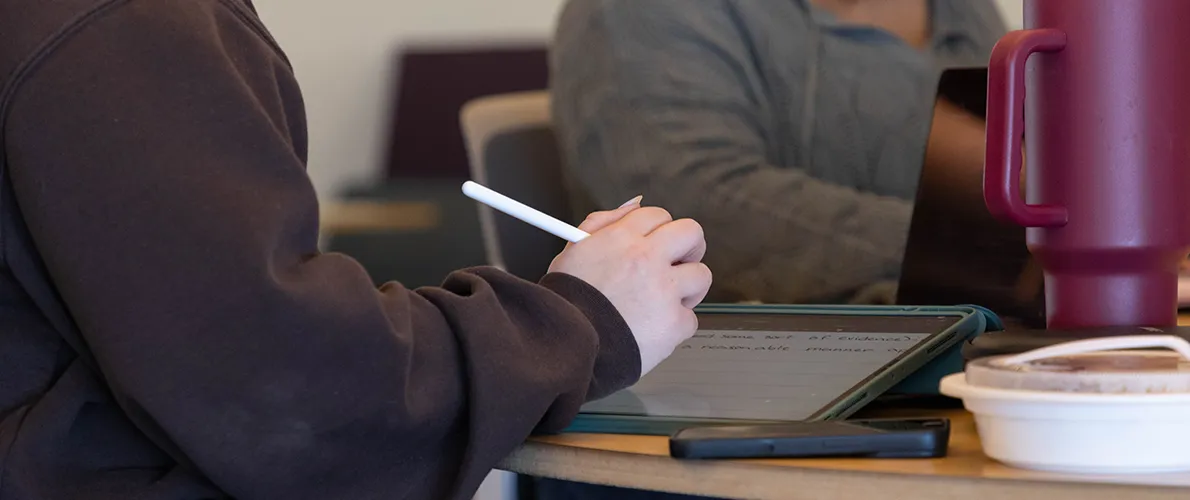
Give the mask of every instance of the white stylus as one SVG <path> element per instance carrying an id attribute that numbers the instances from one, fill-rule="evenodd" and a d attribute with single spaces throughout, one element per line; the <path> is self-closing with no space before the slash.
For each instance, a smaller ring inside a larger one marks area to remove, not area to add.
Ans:
<path id="1" fill-rule="evenodd" d="M 561 238 L 571 242 L 576 243 L 588 237 L 589 234 L 573 226 L 483 186 L 472 181 L 466 181 L 462 187 L 463 193 L 468 197 Z"/>

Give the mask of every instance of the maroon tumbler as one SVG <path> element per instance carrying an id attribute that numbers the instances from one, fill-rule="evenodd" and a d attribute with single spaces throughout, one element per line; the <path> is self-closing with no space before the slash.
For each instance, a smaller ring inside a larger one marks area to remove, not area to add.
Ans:
<path id="1" fill-rule="evenodd" d="M 1171 326 L 1177 323 L 1177 285 L 1179 264 L 1190 248 L 1190 0 L 1025 0 L 1025 29 L 1007 34 L 994 48 L 989 67 L 986 159 L 984 193 L 987 206 L 995 216 L 1027 227 L 1028 247 L 1044 269 L 1048 326 L 1055 329 L 1113 326 Z M 1026 143 L 1025 196 L 1021 196 L 1022 137 Z"/>

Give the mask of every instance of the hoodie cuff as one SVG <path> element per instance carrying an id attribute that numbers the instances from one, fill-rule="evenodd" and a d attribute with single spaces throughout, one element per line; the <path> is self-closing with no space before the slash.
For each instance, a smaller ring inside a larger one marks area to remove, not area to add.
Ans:
<path id="1" fill-rule="evenodd" d="M 614 305 L 599 291 L 581 279 L 565 273 L 549 273 L 541 279 L 539 283 L 567 300 L 583 313 L 594 327 L 598 335 L 598 348 L 591 382 L 586 397 L 587 401 L 599 399 L 632 385 L 640 378 L 641 364 L 639 348 L 629 326 Z"/>

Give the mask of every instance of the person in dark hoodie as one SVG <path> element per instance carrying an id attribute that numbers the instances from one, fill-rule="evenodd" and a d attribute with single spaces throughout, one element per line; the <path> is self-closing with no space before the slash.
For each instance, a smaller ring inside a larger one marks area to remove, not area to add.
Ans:
<path id="1" fill-rule="evenodd" d="M 318 208 L 305 168 L 306 129 L 301 96 L 288 63 L 246 0 L 10 0 L 0 3 L 0 343 L 0 499 L 324 499 L 469 498 L 493 465 L 528 435 L 563 428 L 584 402 L 630 385 L 698 327 L 693 309 L 710 287 L 711 273 L 701 262 L 705 247 L 699 224 L 636 203 L 593 215 L 581 226 L 593 236 L 561 253 L 540 283 L 529 283 L 487 267 L 453 273 L 441 287 L 410 291 L 394 283 L 377 289 L 359 265 L 347 257 L 317 252 Z"/>

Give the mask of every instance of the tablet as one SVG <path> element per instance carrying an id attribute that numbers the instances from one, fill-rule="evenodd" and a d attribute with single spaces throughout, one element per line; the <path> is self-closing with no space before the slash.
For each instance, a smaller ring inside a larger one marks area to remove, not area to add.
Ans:
<path id="1" fill-rule="evenodd" d="M 697 309 L 701 326 L 693 338 L 679 346 L 674 353 L 634 386 L 585 405 L 569 431 L 665 434 L 698 423 L 727 423 L 832 420 L 847 417 L 935 357 L 983 330 L 987 322 L 979 311 L 964 308 L 740 306 L 710 306 Z"/>

